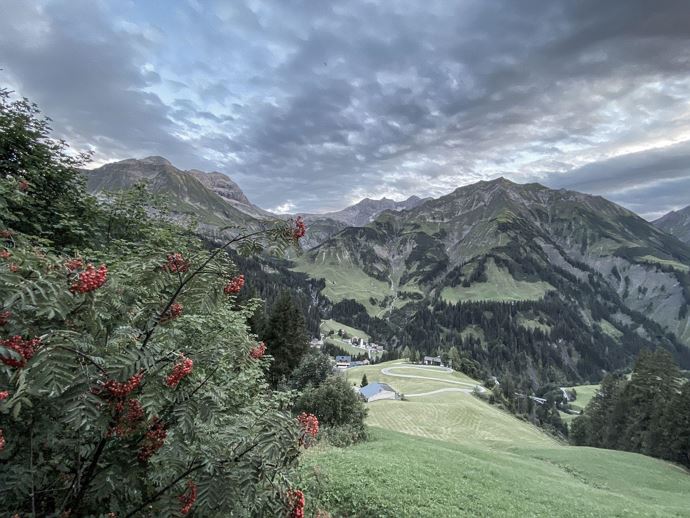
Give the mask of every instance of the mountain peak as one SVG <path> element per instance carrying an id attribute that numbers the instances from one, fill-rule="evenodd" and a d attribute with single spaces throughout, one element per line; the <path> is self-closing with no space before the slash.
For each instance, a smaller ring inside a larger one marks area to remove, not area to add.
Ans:
<path id="1" fill-rule="evenodd" d="M 149 156 L 139 160 L 138 161 L 144 164 L 153 165 L 163 165 L 172 166 L 171 162 L 165 158 L 161 156 L 157 156 Z"/>
<path id="2" fill-rule="evenodd" d="M 652 222 L 656 226 L 665 232 L 670 234 L 676 237 L 685 243 L 690 244 L 690 206 L 681 209 L 672 211 Z"/>

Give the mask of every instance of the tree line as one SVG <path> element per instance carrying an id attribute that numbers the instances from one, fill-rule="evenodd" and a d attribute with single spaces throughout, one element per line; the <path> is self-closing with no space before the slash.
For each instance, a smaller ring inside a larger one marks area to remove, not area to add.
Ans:
<path id="1" fill-rule="evenodd" d="M 652 352 L 645 350 L 641 352 L 636 361 L 630 377 L 620 374 L 610 374 L 605 377 L 598 392 L 584 410 L 583 414 L 572 422 L 570 437 L 574 444 L 636 452 L 676 462 L 690 467 L 690 382 L 683 377 L 672 355 L 662 349 L 658 348 Z"/>

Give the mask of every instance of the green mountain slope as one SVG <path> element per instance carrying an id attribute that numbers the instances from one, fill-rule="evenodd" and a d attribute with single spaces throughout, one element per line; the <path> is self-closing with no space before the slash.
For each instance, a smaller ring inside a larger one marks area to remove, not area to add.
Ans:
<path id="1" fill-rule="evenodd" d="M 502 179 L 470 185 L 406 211 L 382 213 L 367 227 L 348 227 L 298 260 L 295 268 L 326 280 L 325 294 L 335 302 L 353 299 L 362 306 L 333 316 L 341 321 L 349 316 L 351 325 L 376 327 L 399 343 L 429 351 L 458 344 L 459 337 L 472 326 L 482 331 L 485 340 L 469 340 L 473 356 L 496 367 L 498 363 L 488 349 L 497 344 L 512 362 L 517 360 L 533 379 L 597 379 L 603 371 L 623 367 L 638 348 L 662 345 L 684 356 L 676 339 L 690 345 L 690 324 L 686 309 L 690 298 L 688 276 L 690 248 L 631 212 L 602 198 L 563 190 L 552 190 L 538 184 L 520 185 Z M 385 319 L 385 323 L 370 321 L 374 317 Z"/>
<path id="2" fill-rule="evenodd" d="M 175 167 L 163 157 L 149 157 L 140 160 L 130 159 L 104 165 L 96 169 L 85 171 L 88 190 L 93 193 L 98 192 L 116 191 L 130 188 L 138 182 L 146 180 L 152 192 L 166 195 L 172 211 L 178 214 L 197 217 L 200 223 L 212 227 L 222 227 L 230 225 L 253 226 L 258 220 L 258 214 L 251 214 L 238 208 L 205 185 L 199 179 L 199 171 L 183 171 Z M 240 190 L 239 199 L 246 199 Z"/>

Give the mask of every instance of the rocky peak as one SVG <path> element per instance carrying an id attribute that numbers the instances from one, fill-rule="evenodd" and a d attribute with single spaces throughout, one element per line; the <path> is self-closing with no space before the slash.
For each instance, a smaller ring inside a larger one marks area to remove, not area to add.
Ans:
<path id="1" fill-rule="evenodd" d="M 247 205 L 252 204 L 237 184 L 224 174 L 219 172 L 212 172 L 208 173 L 195 169 L 186 171 L 199 180 L 203 185 L 217 194 L 225 200 L 238 202 Z"/>

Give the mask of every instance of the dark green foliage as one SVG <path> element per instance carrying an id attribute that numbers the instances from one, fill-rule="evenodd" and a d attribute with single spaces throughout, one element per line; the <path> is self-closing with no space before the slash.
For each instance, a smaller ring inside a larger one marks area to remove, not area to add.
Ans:
<path id="1" fill-rule="evenodd" d="M 353 442 L 357 442 L 366 438 L 366 428 L 364 422 L 367 411 L 359 396 L 342 376 L 335 375 L 330 377 L 317 387 L 307 387 L 296 401 L 294 408 L 295 412 L 306 412 L 316 415 L 320 424 L 326 428 L 326 436 L 330 433 L 337 437 L 339 447 Z M 332 430 L 340 428 L 340 432 L 336 431 L 328 432 L 329 427 Z"/>
<path id="2" fill-rule="evenodd" d="M 333 368 L 333 362 L 327 355 L 318 350 L 312 349 L 303 356 L 299 364 L 290 377 L 290 386 L 297 390 L 301 390 L 309 386 L 318 386 L 332 374 Z"/>
<path id="3" fill-rule="evenodd" d="M 666 350 L 658 349 L 653 352 L 641 351 L 629 381 L 623 376 L 606 376 L 598 393 L 587 406 L 584 414 L 573 421 L 571 437 L 575 444 L 638 452 L 674 461 L 690 467 L 690 383 L 682 381 L 678 368 L 671 355 Z"/>
<path id="4" fill-rule="evenodd" d="M 266 344 L 267 352 L 274 358 L 268 374 L 271 382 L 275 387 L 282 380 L 287 380 L 298 365 L 309 347 L 305 326 L 304 316 L 296 306 L 292 297 L 289 292 L 285 291 L 280 296 L 274 305 L 265 328 L 260 336 Z"/>
<path id="5" fill-rule="evenodd" d="M 223 250 L 230 245 L 255 241 L 240 234 L 222 247 L 207 247 L 188 230 L 149 215 L 152 211 L 143 188 L 116 196 L 101 205 L 88 195 L 63 144 L 50 141 L 45 121 L 37 120 L 35 107 L 23 102 L 8 105 L 6 93 L 2 92 L 0 160 L 1 249 L 13 261 L 0 260 L 0 312 L 4 313 L 0 337 L 41 337 L 36 353 L 18 365 L 19 356 L 7 343 L 0 345 L 0 391 L 9 393 L 0 402 L 0 427 L 4 442 L 0 450 L 0 487 L 3 515 L 69 516 L 172 516 L 180 514 L 180 495 L 191 481 L 199 490 L 192 512 L 199 516 L 283 516 L 292 472 L 299 455 L 299 424 L 285 410 L 289 397 L 269 391 L 264 374 L 270 361 L 252 354 L 258 345 L 247 324 L 259 303 L 223 293 L 223 285 L 239 271 Z M 67 262 L 77 257 L 85 263 L 108 265 L 107 279 L 94 290 L 83 293 L 71 289 L 85 265 L 70 267 Z M 279 224 L 262 234 L 279 250 L 293 242 L 289 225 Z M 186 267 L 173 272 L 169 256 L 177 251 Z M 166 434 L 154 448 L 151 433 L 160 427 Z M 142 378 L 124 391 L 116 385 L 133 379 Z M 187 369 L 182 376 L 173 375 L 183 365 Z M 28 182 L 26 190 L 18 189 L 21 179 Z M 143 447 L 151 447 L 150 455 L 141 453 Z"/>
<path id="6" fill-rule="evenodd" d="M 337 356 L 351 356 L 353 361 L 362 361 L 368 358 L 368 354 L 364 352 L 354 355 L 327 339 L 320 349 L 323 354 L 333 358 Z"/>
<path id="7" fill-rule="evenodd" d="M 284 260 L 272 257 L 256 256 L 245 257 L 231 252 L 231 257 L 247 280 L 247 287 L 240 295 L 241 300 L 247 300 L 253 298 L 259 298 L 266 302 L 258 309 L 252 320 L 252 329 L 260 336 L 264 330 L 259 327 L 264 326 L 273 307 L 283 292 L 289 291 L 292 297 L 293 302 L 304 316 L 307 335 L 314 337 L 318 337 L 320 333 L 321 312 L 326 310 L 331 304 L 319 293 L 325 285 L 323 280 L 310 279 L 306 274 L 294 272 L 289 269 L 290 263 Z"/>
<path id="8" fill-rule="evenodd" d="M 77 168 L 88 159 L 88 155 L 77 155 L 69 153 L 66 143 L 50 138 L 49 120 L 40 117 L 37 107 L 25 99 L 11 102 L 9 91 L 2 89 L 0 93 L 0 217 L 4 225 L 23 233 L 47 239 L 56 246 L 62 247 L 86 244 L 93 236 L 96 213 L 95 199 L 85 194 L 83 178 Z"/>
<path id="9" fill-rule="evenodd" d="M 368 380 L 366 374 L 363 374 L 360 384 L 361 387 L 364 387 L 368 385 Z"/>

